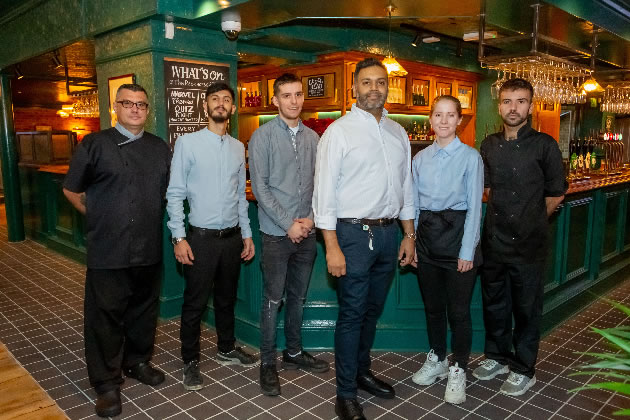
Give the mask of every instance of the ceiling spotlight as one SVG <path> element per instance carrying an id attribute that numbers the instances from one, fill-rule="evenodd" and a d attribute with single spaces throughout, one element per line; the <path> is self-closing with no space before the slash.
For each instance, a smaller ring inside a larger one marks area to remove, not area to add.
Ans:
<path id="1" fill-rule="evenodd" d="M 24 76 L 24 75 L 21 70 L 19 63 L 15 68 L 15 73 L 18 80 L 23 78 Z"/>
<path id="2" fill-rule="evenodd" d="M 53 63 L 55 68 L 59 68 L 64 66 L 63 65 L 59 58 L 57 49 L 53 53 Z"/>
<path id="3" fill-rule="evenodd" d="M 413 47 L 417 47 L 418 43 L 421 41 L 421 36 L 417 32 L 411 44 Z"/>

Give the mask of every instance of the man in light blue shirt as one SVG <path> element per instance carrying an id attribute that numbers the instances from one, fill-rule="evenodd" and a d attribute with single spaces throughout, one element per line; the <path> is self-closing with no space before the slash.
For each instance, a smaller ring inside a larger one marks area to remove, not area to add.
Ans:
<path id="1" fill-rule="evenodd" d="M 181 352 L 184 363 L 183 385 L 186 390 L 200 390 L 203 386 L 203 380 L 199 370 L 200 348 L 200 325 L 211 291 L 214 297 L 215 324 L 217 332 L 217 363 L 225 365 L 257 365 L 257 359 L 234 345 L 234 312 L 241 259 L 248 261 L 254 257 L 254 247 L 248 215 L 248 204 L 245 193 L 246 174 L 243 144 L 226 133 L 227 124 L 231 115 L 236 109 L 234 102 L 234 91 L 225 83 L 216 83 L 208 87 L 203 106 L 209 118 L 208 127 L 196 132 L 184 135 L 177 139 L 171 166 L 171 176 L 166 195 L 169 218 L 168 226 L 171 231 L 175 257 L 184 267 L 185 286 L 180 328 Z M 188 235 L 185 230 L 183 202 L 187 198 L 190 207 Z"/>

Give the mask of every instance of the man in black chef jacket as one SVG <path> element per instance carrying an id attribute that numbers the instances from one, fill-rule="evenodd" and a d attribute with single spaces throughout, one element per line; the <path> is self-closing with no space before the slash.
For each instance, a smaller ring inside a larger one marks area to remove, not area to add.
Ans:
<path id="1" fill-rule="evenodd" d="M 121 413 L 120 385 L 123 381 L 122 373 L 154 387 L 164 381 L 164 374 L 149 364 L 153 351 L 162 269 L 162 223 L 170 161 L 170 147 L 160 138 L 143 130 L 149 110 L 148 98 L 145 89 L 136 84 L 124 84 L 118 89 L 114 106 L 118 121 L 115 127 L 86 136 L 74 153 L 64 184 L 63 193 L 76 209 L 86 217 L 87 229 L 87 270 L 85 286 L 84 319 L 85 354 L 89 379 L 98 396 L 94 410 L 100 417 L 111 417 Z"/>
<path id="2" fill-rule="evenodd" d="M 550 136 L 533 129 L 528 120 L 533 108 L 533 87 L 524 79 L 517 78 L 506 81 L 499 90 L 499 111 L 504 123 L 504 131 L 488 136 L 483 142 L 480 150 L 485 166 L 485 190 L 488 198 L 482 240 L 484 263 L 481 272 L 484 320 L 486 332 L 485 349 L 486 360 L 472 372 L 479 380 L 489 380 L 500 374 L 510 373 L 501 387 L 501 393 L 513 396 L 522 395 L 536 383 L 535 366 L 539 344 L 543 297 L 543 280 L 545 272 L 545 256 L 547 252 L 548 218 L 562 201 L 567 187 L 558 143 Z M 516 324 L 512 331 L 512 316 Z"/>

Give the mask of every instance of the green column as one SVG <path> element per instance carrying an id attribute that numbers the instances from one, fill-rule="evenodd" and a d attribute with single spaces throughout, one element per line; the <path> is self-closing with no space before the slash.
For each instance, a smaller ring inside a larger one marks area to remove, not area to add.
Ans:
<path id="1" fill-rule="evenodd" d="M 0 142 L 2 170 L 5 198 L 5 203 L 8 231 L 8 237 L 9 241 L 14 242 L 25 240 L 22 205 L 18 167 L 18 161 L 14 129 L 10 76 L 0 73 Z"/>

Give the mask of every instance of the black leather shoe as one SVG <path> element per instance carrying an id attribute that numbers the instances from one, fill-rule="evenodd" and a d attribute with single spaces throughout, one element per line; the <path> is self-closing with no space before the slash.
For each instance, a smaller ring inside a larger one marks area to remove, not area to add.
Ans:
<path id="1" fill-rule="evenodd" d="M 395 392 L 392 386 L 381 380 L 375 377 L 369 370 L 366 374 L 357 377 L 357 384 L 358 388 L 363 390 L 375 396 L 386 399 L 393 399 L 395 396 Z"/>
<path id="2" fill-rule="evenodd" d="M 98 416 L 103 417 L 113 417 L 119 415 L 122 411 L 121 401 L 120 396 L 120 390 L 117 388 L 98 395 L 95 406 L 95 411 Z"/>
<path id="3" fill-rule="evenodd" d="M 260 371 L 260 381 L 261 391 L 264 395 L 271 396 L 275 396 L 280 395 L 281 391 L 280 388 L 280 384 L 275 364 L 261 364 Z"/>
<path id="4" fill-rule="evenodd" d="M 154 368 L 147 362 L 143 362 L 125 370 L 126 376 L 136 379 L 141 382 L 148 385 L 155 386 L 161 383 L 166 379 L 164 373 Z"/>
<path id="5" fill-rule="evenodd" d="M 360 405 L 356 399 L 341 399 L 337 397 L 335 405 L 335 411 L 337 415 L 340 420 L 366 420 L 363 414 L 362 409 Z"/>
<path id="6" fill-rule="evenodd" d="M 281 364 L 282 368 L 289 370 L 301 369 L 306 371 L 310 371 L 316 373 L 323 373 L 329 370 L 329 363 L 321 359 L 317 359 L 307 352 L 303 350 L 297 356 L 291 356 L 286 349 L 283 352 L 283 356 Z"/>

